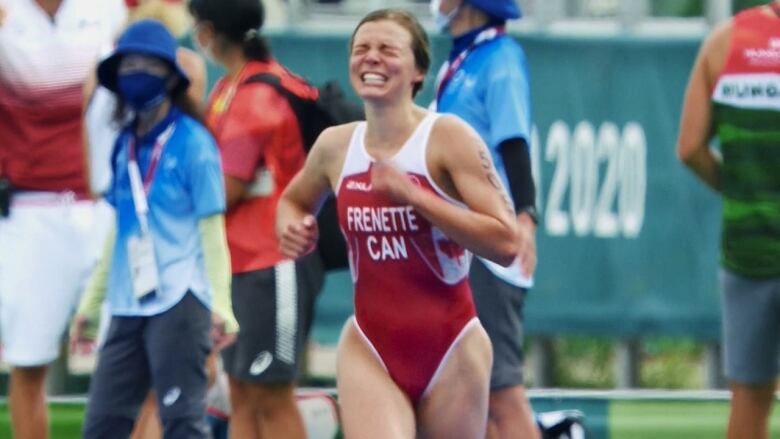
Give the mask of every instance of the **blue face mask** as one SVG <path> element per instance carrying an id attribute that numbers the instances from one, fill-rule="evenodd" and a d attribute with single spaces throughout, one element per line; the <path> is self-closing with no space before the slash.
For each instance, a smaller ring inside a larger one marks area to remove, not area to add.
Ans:
<path id="1" fill-rule="evenodd" d="M 159 105 L 167 97 L 168 91 L 166 87 L 166 78 L 150 74 L 146 72 L 136 72 L 120 75 L 117 80 L 117 85 L 119 94 L 134 111 L 139 112 L 147 111 Z"/>

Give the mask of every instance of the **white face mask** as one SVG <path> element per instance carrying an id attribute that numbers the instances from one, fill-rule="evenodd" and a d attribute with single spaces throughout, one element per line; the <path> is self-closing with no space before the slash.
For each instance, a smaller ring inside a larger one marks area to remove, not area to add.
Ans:
<path id="1" fill-rule="evenodd" d="M 445 14 L 440 11 L 441 0 L 432 0 L 430 3 L 430 10 L 433 16 L 435 25 L 439 31 L 443 32 L 447 31 L 453 19 L 460 9 L 460 5 L 449 12 L 450 13 Z"/>
<path id="2" fill-rule="evenodd" d="M 196 28 L 193 34 L 194 38 L 193 39 L 195 45 L 199 53 L 207 60 L 212 63 L 217 64 L 217 63 L 211 49 L 213 45 L 213 40 L 206 45 L 201 45 L 200 40 L 198 36 L 199 29 Z"/>

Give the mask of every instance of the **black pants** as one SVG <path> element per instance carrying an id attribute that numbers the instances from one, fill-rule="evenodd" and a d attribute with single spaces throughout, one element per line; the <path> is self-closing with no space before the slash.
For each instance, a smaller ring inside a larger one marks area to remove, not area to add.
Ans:
<path id="1" fill-rule="evenodd" d="M 222 352 L 224 367 L 228 375 L 247 383 L 262 384 L 287 384 L 295 382 L 313 318 L 316 298 L 323 284 L 324 274 L 321 261 L 316 253 L 294 261 L 285 261 L 270 268 L 234 275 L 232 281 L 232 298 L 233 310 L 241 328 L 236 342 Z"/>
<path id="2" fill-rule="evenodd" d="M 150 317 L 112 317 L 107 337 L 99 355 L 98 364 L 91 381 L 83 437 L 87 439 L 126 439 L 130 435 L 141 405 L 151 388 L 155 390 L 165 439 L 194 438 L 209 438 L 205 398 L 207 386 L 205 359 L 210 350 L 210 312 L 192 293 L 187 293 L 179 303 L 164 313 Z"/>

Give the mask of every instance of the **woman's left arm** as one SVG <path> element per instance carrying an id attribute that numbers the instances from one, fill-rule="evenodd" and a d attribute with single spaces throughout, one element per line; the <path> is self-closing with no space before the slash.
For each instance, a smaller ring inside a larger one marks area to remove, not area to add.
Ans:
<path id="1" fill-rule="evenodd" d="M 185 149 L 184 158 L 180 164 L 188 174 L 186 178 L 193 204 L 193 214 L 197 218 L 206 274 L 213 292 L 212 299 L 212 337 L 216 351 L 232 343 L 238 330 L 238 324 L 233 314 L 231 299 L 231 266 L 227 243 L 224 217 L 225 207 L 225 194 L 218 151 L 214 140 L 203 127 L 192 127 L 189 140 L 192 144 Z"/>
<path id="2" fill-rule="evenodd" d="M 223 214 L 216 214 L 200 219 L 199 227 L 206 273 L 213 292 L 212 305 L 213 312 L 221 322 L 223 329 L 215 328 L 216 331 L 222 331 L 222 334 L 214 334 L 216 350 L 220 350 L 229 341 L 233 342 L 229 337 L 225 338 L 226 334 L 236 334 L 239 328 L 232 309 L 231 290 L 231 269 L 226 237 L 224 218 Z"/>
<path id="3" fill-rule="evenodd" d="M 399 202 L 409 204 L 452 239 L 476 254 L 506 266 L 514 261 L 518 252 L 518 239 L 517 224 L 511 202 L 500 181 L 486 147 L 476 133 L 459 120 L 445 116 L 438 119 L 431 136 L 428 158 L 429 168 L 438 168 L 450 179 L 454 190 L 469 209 L 459 207 L 416 185 L 404 174 L 388 164 L 376 164 L 372 173 L 372 185 L 375 190 L 385 192 Z"/>

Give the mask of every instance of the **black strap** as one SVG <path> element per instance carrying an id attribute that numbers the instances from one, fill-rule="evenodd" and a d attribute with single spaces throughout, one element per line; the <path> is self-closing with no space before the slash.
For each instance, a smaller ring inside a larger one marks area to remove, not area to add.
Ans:
<path id="1" fill-rule="evenodd" d="M 293 99 L 300 99 L 299 97 L 286 88 L 281 83 L 281 79 L 278 75 L 268 72 L 253 75 L 246 79 L 242 84 L 243 85 L 253 83 L 263 83 L 271 86 L 279 93 L 286 97 L 288 100 Z"/>
<path id="2" fill-rule="evenodd" d="M 307 152 L 313 144 L 319 132 L 313 133 L 310 132 L 316 121 L 313 120 L 312 110 L 312 106 L 316 106 L 316 101 L 299 96 L 282 84 L 280 76 L 269 72 L 265 72 L 251 76 L 244 81 L 242 85 L 253 83 L 263 83 L 272 87 L 282 96 L 286 99 L 297 119 L 304 147 Z M 309 84 L 302 79 L 299 79 L 305 84 Z"/>
<path id="3" fill-rule="evenodd" d="M 263 72 L 265 73 L 260 73 L 253 75 L 248 78 L 244 80 L 243 84 L 256 83 L 258 82 L 281 86 L 279 76 L 269 72 Z"/>

